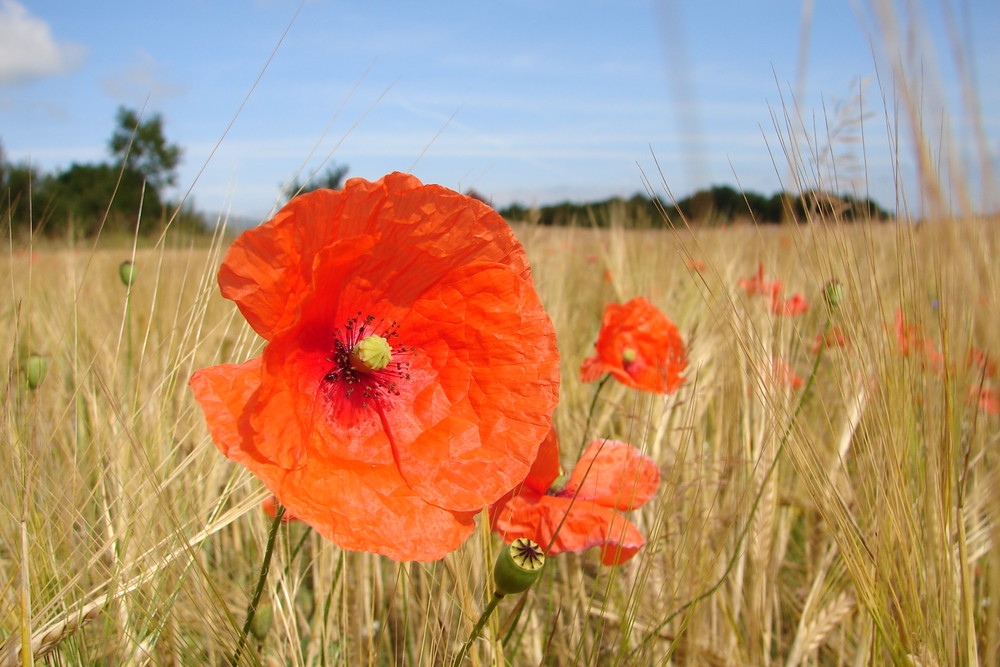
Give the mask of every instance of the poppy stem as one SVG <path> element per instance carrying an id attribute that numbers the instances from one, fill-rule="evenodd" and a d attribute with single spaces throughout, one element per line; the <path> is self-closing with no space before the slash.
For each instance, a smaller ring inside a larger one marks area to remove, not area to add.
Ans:
<path id="1" fill-rule="evenodd" d="M 597 386 L 589 409 L 581 438 L 581 443 L 579 449 L 582 452 L 587 442 L 588 434 L 590 425 L 596 406 L 599 395 L 605 385 L 612 376 L 609 372 L 602 377 Z"/>
<path id="2" fill-rule="evenodd" d="M 495 591 L 490 601 L 484 609 L 472 630 L 469 637 L 460 650 L 453 663 L 453 667 L 459 667 L 466 656 L 472 645 L 479 636 L 485 624 L 499 603 L 503 599 L 504 594 Z"/>
<path id="3" fill-rule="evenodd" d="M 773 458 L 756 493 L 746 520 L 725 570 L 720 577 L 711 587 L 682 605 L 653 628 L 632 652 L 633 655 L 640 650 L 678 615 L 717 592 L 727 580 L 742 552 L 742 547 L 754 518 L 764 492 L 781 456 L 803 407 L 812 390 L 826 345 L 821 345 L 816 354 L 812 369 L 798 402 Z M 832 318 L 828 317 L 824 325 L 823 340 L 829 333 L 832 326 Z"/>
<path id="4" fill-rule="evenodd" d="M 234 667 L 239 664 L 240 659 L 247 642 L 248 637 L 264 588 L 269 570 L 271 558 L 273 554 L 276 537 L 286 510 L 282 504 L 276 502 L 275 515 L 272 521 L 257 583 L 251 600 L 247 609 L 246 619 L 240 634 L 238 645 L 229 663 Z"/>

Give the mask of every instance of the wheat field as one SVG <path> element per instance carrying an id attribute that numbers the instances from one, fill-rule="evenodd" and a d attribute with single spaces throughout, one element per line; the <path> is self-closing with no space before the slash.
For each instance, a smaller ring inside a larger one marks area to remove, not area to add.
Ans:
<path id="1" fill-rule="evenodd" d="M 648 505 L 629 514 L 648 540 L 637 556 L 618 568 L 602 567 L 596 551 L 551 557 L 540 581 L 521 597 L 502 602 L 464 664 L 562 665 L 999 664 L 996 600 L 1000 599 L 1000 458 L 995 369 L 1000 346 L 996 314 L 1000 285 L 996 220 L 977 219 L 848 226 L 820 218 L 800 226 L 663 231 L 634 229 L 623 219 L 610 229 L 515 227 L 531 259 L 535 282 L 558 332 L 563 380 L 557 418 L 564 467 L 570 469 L 588 438 L 611 437 L 628 441 L 652 457 L 662 472 L 660 491 Z M 6 364 L 0 461 L 0 665 L 30 664 L 32 657 L 53 665 L 226 665 L 236 647 L 270 527 L 261 483 L 217 452 L 186 382 L 196 368 L 257 356 L 262 343 L 218 291 L 213 278 L 230 238 L 220 232 L 209 243 L 11 248 L 0 262 L 7 298 L 0 323 Z M 271 665 L 450 664 L 492 592 L 488 574 L 500 542 L 480 517 L 480 529 L 459 550 L 439 562 L 401 564 L 369 554 L 342 551 L 296 522 L 281 528 L 260 612 L 241 663 Z M 677 324 L 690 350 L 686 384 L 673 396 L 652 396 L 610 382 L 595 399 L 596 386 L 579 382 L 579 366 L 593 348 L 605 304 L 644 294 Z M 803 316 L 780 316 L 737 285 L 761 264 L 811 304 Z M 903 353 L 896 311 L 926 346 Z M 47 373 L 35 389 L 28 383 L 32 355 L 47 359 Z M 817 337 L 836 330 L 848 343 L 813 352 Z M 824 300 L 824 285 L 839 280 L 844 299 L 832 309 Z M 133 260 L 137 275 L 130 289 L 118 277 L 121 261 Z M 776 369 L 776 358 L 804 382 L 797 389 Z"/>

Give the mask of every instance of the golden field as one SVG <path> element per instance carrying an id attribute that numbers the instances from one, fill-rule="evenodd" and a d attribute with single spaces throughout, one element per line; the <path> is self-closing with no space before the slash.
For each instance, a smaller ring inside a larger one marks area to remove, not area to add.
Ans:
<path id="1" fill-rule="evenodd" d="M 588 439 L 611 437 L 632 443 L 654 459 L 662 475 L 660 490 L 649 504 L 629 514 L 648 541 L 636 557 L 617 569 L 601 566 L 595 551 L 551 557 L 541 580 L 522 597 L 504 600 L 465 664 L 722 665 L 999 664 L 1000 554 L 1000 417 L 996 414 L 1000 245 L 996 219 L 847 226 L 819 218 L 801 226 L 663 231 L 631 229 L 627 219 L 608 229 L 515 227 L 531 259 L 536 285 L 557 331 L 562 362 L 561 402 L 556 414 L 564 467 L 570 469 Z M 198 367 L 255 357 L 262 345 L 232 304 L 219 296 L 215 276 L 229 236 L 191 246 L 9 248 L 0 261 L 6 291 L 0 323 L 6 363 L 0 464 L 0 665 L 23 664 L 22 644 L 52 665 L 223 665 L 235 649 L 268 534 L 263 485 L 216 450 L 186 382 Z M 267 583 L 265 617 L 241 661 L 267 665 L 450 664 L 492 591 L 488 575 L 500 541 L 482 520 L 475 536 L 442 562 L 401 564 L 370 554 L 341 551 L 296 522 L 283 526 Z M 645 295 L 677 325 L 690 350 L 685 385 L 673 396 L 652 396 L 610 382 L 595 399 L 595 385 L 579 382 L 579 366 L 592 351 L 605 305 Z M 811 306 L 803 315 L 781 316 L 739 286 L 759 265 Z M 28 386 L 28 358 L 44 356 L 48 372 L 35 389 Z M 904 356 L 896 320 L 898 311 L 917 341 Z M 837 330 L 848 344 L 813 350 L 817 336 Z M 119 278 L 119 263 L 132 259 L 138 273 L 131 290 Z M 843 301 L 830 308 L 823 287 L 834 279 L 843 287 Z M 775 371 L 777 359 L 804 382 L 796 389 Z"/>

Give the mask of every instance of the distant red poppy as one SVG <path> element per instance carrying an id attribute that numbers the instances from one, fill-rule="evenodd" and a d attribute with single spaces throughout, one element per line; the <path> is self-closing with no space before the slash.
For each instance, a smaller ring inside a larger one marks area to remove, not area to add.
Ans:
<path id="1" fill-rule="evenodd" d="M 819 352 L 820 349 L 824 347 L 826 348 L 839 347 L 844 348 L 848 347 L 848 336 L 837 327 L 833 327 L 825 336 L 821 333 L 817 335 L 811 349 L 814 354 Z"/>
<path id="2" fill-rule="evenodd" d="M 897 309 L 895 316 L 895 326 L 899 351 L 902 356 L 909 356 L 912 350 L 922 350 L 924 346 L 922 330 L 918 327 L 907 323 L 901 309 Z"/>
<path id="3" fill-rule="evenodd" d="M 908 324 L 905 319 L 901 309 L 897 309 L 895 317 L 895 324 L 899 353 L 905 357 L 913 355 L 922 359 L 922 366 L 938 372 L 943 370 L 944 364 L 944 357 L 938 350 L 932 339 L 924 335 L 922 330 L 919 326 Z"/>
<path id="4" fill-rule="evenodd" d="M 764 267 L 763 263 L 759 263 L 757 272 L 749 278 L 741 278 L 738 282 L 739 286 L 745 290 L 748 295 L 753 296 L 757 295 L 771 297 L 772 300 L 778 297 L 782 290 L 782 285 L 781 281 L 777 280 L 769 282 L 764 281 Z"/>
<path id="5" fill-rule="evenodd" d="M 551 486 L 560 474 L 557 434 L 552 430 L 540 447 L 538 458 L 521 486 L 493 506 L 490 511 L 492 529 L 500 534 L 507 544 L 521 537 L 532 539 L 544 548 L 551 544 L 550 555 L 573 551 L 582 551 L 595 546 L 601 547 L 603 564 L 618 565 L 630 559 L 646 542 L 638 528 L 619 513 L 641 507 L 656 493 L 660 479 L 659 471 L 652 460 L 627 443 L 610 440 L 600 440 L 590 443 L 575 467 L 565 487 L 557 490 Z"/>
<path id="6" fill-rule="evenodd" d="M 272 220 L 241 235 L 229 250 L 218 276 L 223 296 L 235 301 L 251 326 L 267 341 L 262 356 L 243 363 L 209 367 L 196 372 L 190 382 L 218 449 L 259 477 L 288 511 L 343 548 L 379 553 L 398 560 L 434 560 L 454 550 L 473 530 L 475 515 L 523 480 L 550 425 L 558 394 L 559 368 L 554 329 L 535 292 L 525 253 L 502 218 L 484 203 L 396 172 L 374 182 L 351 178 L 342 191 L 320 190 L 293 199 Z"/>
<path id="7" fill-rule="evenodd" d="M 967 363 L 976 373 L 988 378 L 992 378 L 996 376 L 997 370 L 997 366 L 987 353 L 975 347 L 971 347 L 967 356 Z"/>
<path id="8" fill-rule="evenodd" d="M 800 293 L 796 293 L 791 297 L 783 300 L 777 292 L 772 296 L 771 307 L 771 311 L 776 314 L 786 316 L 794 316 L 803 314 L 809 310 L 809 306 L 807 301 Z"/>
<path id="9" fill-rule="evenodd" d="M 794 389 L 798 389 L 803 386 L 804 380 L 796 374 L 792 366 L 785 360 L 778 358 L 772 358 L 772 377 L 777 384 Z"/>
<path id="10" fill-rule="evenodd" d="M 686 261 L 686 268 L 690 271 L 699 273 L 705 271 L 707 265 L 702 261 L 692 258 Z"/>
<path id="11" fill-rule="evenodd" d="M 974 385 L 970 385 L 967 402 L 977 404 L 980 409 L 992 415 L 1000 415 L 1000 395 L 992 387 Z"/>
<path id="12" fill-rule="evenodd" d="M 606 308 L 596 347 L 598 353 L 583 362 L 580 372 L 581 381 L 591 382 L 608 373 L 627 386 L 646 391 L 668 394 L 673 393 L 686 380 L 680 375 L 687 365 L 687 350 L 676 326 L 660 311 L 644 297 L 637 297 L 624 304 L 609 304 Z"/>

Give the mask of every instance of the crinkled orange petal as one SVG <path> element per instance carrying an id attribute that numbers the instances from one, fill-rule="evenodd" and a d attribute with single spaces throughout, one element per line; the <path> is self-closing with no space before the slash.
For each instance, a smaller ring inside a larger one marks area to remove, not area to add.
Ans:
<path id="1" fill-rule="evenodd" d="M 505 265 L 473 264 L 451 271 L 417 300 L 400 325 L 400 338 L 415 349 L 411 372 L 423 370 L 433 375 L 432 381 L 420 388 L 418 382 L 400 383 L 401 391 L 409 384 L 419 387 L 412 400 L 390 400 L 386 412 L 403 476 L 430 502 L 449 509 L 471 510 L 488 506 L 526 477 L 551 426 L 551 415 L 558 401 L 559 365 L 554 329 L 532 286 Z"/>
<path id="2" fill-rule="evenodd" d="M 304 455 L 295 460 L 297 467 L 289 469 L 260 452 L 259 448 L 270 443 L 271 434 L 262 434 L 250 425 L 259 393 L 262 361 L 256 358 L 244 364 L 216 366 L 200 370 L 192 377 L 191 386 L 204 411 L 214 442 L 226 456 L 246 467 L 263 482 L 293 516 L 307 523 L 325 537 L 343 548 L 378 553 L 397 560 L 436 560 L 456 549 L 474 528 L 474 513 L 448 511 L 428 503 L 407 485 L 391 460 L 383 464 L 340 461 L 331 466 L 331 460 Z"/>
<path id="3" fill-rule="evenodd" d="M 592 500 L 604 506 L 624 511 L 641 507 L 656 493 L 660 480 L 660 473 L 653 460 L 628 443 L 611 440 L 599 440 L 590 443 L 576 465 L 563 494 L 571 495 L 575 492 L 578 499 Z"/>
<path id="4" fill-rule="evenodd" d="M 608 365 L 604 364 L 598 356 L 595 356 L 585 359 L 581 366 L 580 373 L 580 380 L 583 382 L 593 382 L 597 380 L 606 373 L 610 372 Z"/>
<path id="5" fill-rule="evenodd" d="M 645 543 L 643 536 L 629 520 L 612 509 L 589 500 L 564 498 L 538 494 L 527 490 L 491 510 L 492 529 L 500 534 L 507 544 L 520 537 L 532 539 L 544 548 L 553 543 L 549 555 L 582 550 L 597 546 L 602 547 L 602 561 L 608 565 L 618 565 L 632 557 Z"/>
<path id="6" fill-rule="evenodd" d="M 277 513 L 277 500 L 275 496 L 271 495 L 266 498 L 262 503 L 262 510 L 273 520 Z M 286 508 L 286 510 L 282 517 L 282 523 L 288 523 L 294 521 L 298 521 L 298 518 L 290 514 Z"/>
<path id="7" fill-rule="evenodd" d="M 524 485 L 540 493 L 546 493 L 560 474 L 560 463 L 557 432 L 553 426 L 542 442 L 535 460 L 524 481 Z"/>
<path id="8" fill-rule="evenodd" d="M 333 239 L 372 245 L 368 280 L 379 277 L 383 286 L 407 285 L 416 294 L 428 286 L 420 283 L 420 276 L 433 278 L 451 267 L 472 261 L 502 262 L 527 281 L 531 281 L 526 255 L 503 219 L 487 205 L 437 185 L 425 185 L 411 175 L 396 172 L 372 183 L 361 179 L 349 179 L 342 191 L 320 190 L 292 199 L 272 220 L 240 235 L 228 252 L 218 277 L 223 296 L 234 300 L 252 327 L 267 341 L 297 323 L 316 277 L 314 259 Z M 380 281 L 372 281 L 377 290 Z"/>

